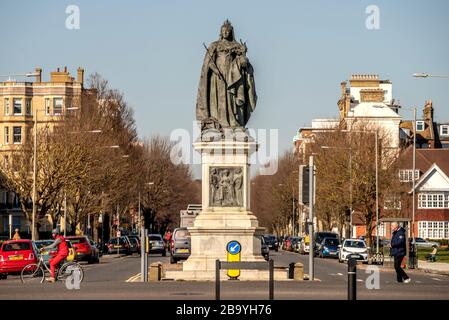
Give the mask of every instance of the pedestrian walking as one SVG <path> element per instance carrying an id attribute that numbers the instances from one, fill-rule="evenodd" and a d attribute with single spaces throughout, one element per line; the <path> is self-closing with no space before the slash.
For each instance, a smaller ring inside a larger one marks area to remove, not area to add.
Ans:
<path id="1" fill-rule="evenodd" d="M 392 228 L 393 234 L 392 232 L 391 247 L 391 254 L 394 258 L 394 267 L 396 272 L 397 278 L 397 283 L 409 283 L 411 280 L 402 268 L 401 264 L 406 254 L 406 244 L 405 229 L 399 226 L 397 222 L 392 222 Z"/>
<path id="2" fill-rule="evenodd" d="M 170 243 L 172 236 L 170 229 L 167 229 L 166 234 L 165 232 L 164 240 L 165 238 L 167 248 L 169 248 Z"/>
<path id="3" fill-rule="evenodd" d="M 12 239 L 15 240 L 20 240 L 21 238 L 19 233 L 19 229 L 16 228 L 15 231 L 15 233 Z"/>

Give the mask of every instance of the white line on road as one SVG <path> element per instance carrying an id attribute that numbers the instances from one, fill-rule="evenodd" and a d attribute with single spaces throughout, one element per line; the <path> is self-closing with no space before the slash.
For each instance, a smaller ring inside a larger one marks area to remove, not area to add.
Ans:
<path id="1" fill-rule="evenodd" d="M 432 278 L 433 280 L 438 281 L 443 281 L 440 279 L 436 278 Z"/>
<path id="2" fill-rule="evenodd" d="M 125 281 L 128 282 L 135 282 L 141 275 L 141 273 L 139 273 L 131 277 L 127 280 Z"/>

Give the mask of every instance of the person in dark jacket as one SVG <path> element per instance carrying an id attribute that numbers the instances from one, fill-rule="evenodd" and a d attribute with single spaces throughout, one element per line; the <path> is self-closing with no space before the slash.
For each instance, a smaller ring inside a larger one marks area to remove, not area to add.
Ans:
<path id="1" fill-rule="evenodd" d="M 405 283 L 409 283 L 411 280 L 402 268 L 401 265 L 403 259 L 406 254 L 406 239 L 405 230 L 401 227 L 396 222 L 392 222 L 392 230 L 393 232 L 391 242 L 391 254 L 394 258 L 394 266 L 397 276 L 397 282 L 400 283 L 404 282 Z"/>

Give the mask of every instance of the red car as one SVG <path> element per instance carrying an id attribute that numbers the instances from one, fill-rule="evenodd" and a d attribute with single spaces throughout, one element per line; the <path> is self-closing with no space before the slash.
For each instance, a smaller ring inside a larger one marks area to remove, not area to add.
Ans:
<path id="1" fill-rule="evenodd" d="M 9 273 L 17 273 L 21 271 L 27 264 L 33 263 L 37 263 L 37 254 L 38 250 L 34 244 L 31 240 L 10 240 L 3 243 L 0 249 L 0 279 L 5 279 Z"/>
<path id="2" fill-rule="evenodd" d="M 75 259 L 78 261 L 86 261 L 89 263 L 99 263 L 99 251 L 95 244 L 96 243 L 91 242 L 88 237 L 84 236 L 69 236 L 65 239 L 69 240 L 76 251 L 76 255 Z"/>

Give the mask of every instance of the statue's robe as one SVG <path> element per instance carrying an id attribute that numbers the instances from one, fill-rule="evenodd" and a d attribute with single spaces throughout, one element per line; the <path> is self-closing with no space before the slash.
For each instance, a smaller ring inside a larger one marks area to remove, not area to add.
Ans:
<path id="1" fill-rule="evenodd" d="M 217 63 L 218 52 L 220 44 L 219 40 L 210 45 L 204 59 L 198 92 L 196 111 L 197 120 L 201 121 L 211 117 L 217 119 L 219 123 L 222 127 L 244 127 L 249 119 L 256 106 L 257 98 L 256 94 L 253 68 L 245 56 L 241 55 L 229 55 L 229 61 L 223 61 L 223 56 L 220 57 L 222 63 Z M 226 45 L 236 47 L 241 45 L 233 41 Z M 221 76 L 212 70 L 220 70 Z M 246 61 L 246 67 L 242 66 Z"/>

